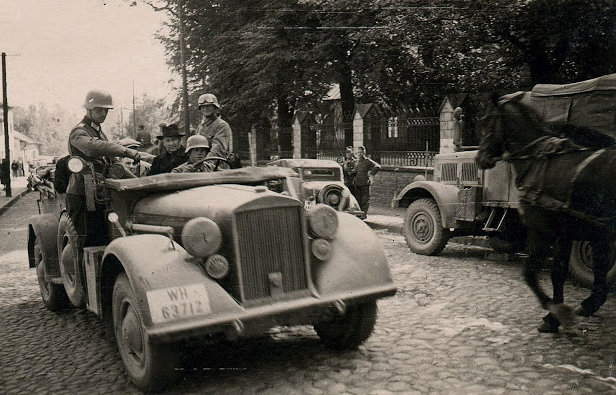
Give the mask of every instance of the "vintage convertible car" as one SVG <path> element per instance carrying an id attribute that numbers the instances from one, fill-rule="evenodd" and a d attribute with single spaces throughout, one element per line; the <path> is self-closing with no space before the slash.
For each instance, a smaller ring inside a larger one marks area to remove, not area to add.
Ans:
<path id="1" fill-rule="evenodd" d="M 246 168 L 209 173 L 164 174 L 133 179 L 110 179 L 94 172 L 89 164 L 78 158 L 71 158 L 68 168 L 85 176 L 87 206 L 92 209 L 96 201 L 105 204 L 108 217 L 108 244 L 81 248 L 80 239 L 61 204 L 42 205 L 42 213 L 32 218 L 29 225 L 28 249 L 30 267 L 35 268 L 44 304 L 53 312 L 68 305 L 83 306 L 106 322 L 131 380 L 142 390 L 159 390 L 178 377 L 183 345 L 189 340 L 223 336 L 231 340 L 266 332 L 273 326 L 312 324 L 324 344 L 335 349 L 352 349 L 371 336 L 377 315 L 376 300 L 396 293 L 383 249 L 373 231 L 358 218 L 319 203 L 307 208 L 296 197 L 303 182 L 292 169 L 276 167 Z"/>
<path id="2" fill-rule="evenodd" d="M 268 166 L 290 168 L 296 171 L 303 182 L 297 198 L 303 201 L 306 207 L 321 203 L 329 205 L 338 211 L 344 211 L 354 215 L 360 218 L 365 218 L 365 213 L 361 210 L 357 201 L 344 184 L 342 167 L 336 162 L 332 160 L 308 159 L 279 159 L 268 163 Z"/>

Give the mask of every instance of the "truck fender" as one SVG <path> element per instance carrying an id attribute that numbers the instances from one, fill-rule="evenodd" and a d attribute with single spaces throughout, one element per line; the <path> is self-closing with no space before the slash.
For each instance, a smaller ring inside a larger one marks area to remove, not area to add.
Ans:
<path id="1" fill-rule="evenodd" d="M 115 278 L 120 271 L 124 271 L 127 275 L 139 304 L 139 309 L 144 326 L 149 327 L 153 326 L 148 298 L 148 291 L 179 287 L 198 283 L 206 286 L 211 314 L 229 313 L 238 312 L 243 310 L 225 290 L 215 281 L 208 276 L 196 259 L 189 254 L 178 244 L 174 242 L 172 247 L 168 237 L 156 234 L 140 234 L 115 239 L 106 247 L 100 271 L 97 275 L 97 294 L 99 294 L 104 318 L 110 311 L 111 299 Z"/>
<path id="2" fill-rule="evenodd" d="M 456 209 L 459 203 L 458 194 L 460 190 L 457 186 L 443 184 L 436 182 L 423 180 L 413 182 L 406 186 L 398 195 L 394 200 L 394 206 L 401 207 L 408 207 L 414 201 L 421 198 L 431 198 L 435 200 L 439 209 L 442 223 L 445 228 L 454 228 L 456 223 L 455 217 L 456 213 Z"/>
<path id="3" fill-rule="evenodd" d="M 38 239 L 46 259 L 45 260 L 48 266 L 46 269 L 49 275 L 60 276 L 57 248 L 56 244 L 57 242 L 58 220 L 57 213 L 46 214 L 33 216 L 29 219 L 28 232 L 28 243 L 27 241 L 29 266 L 31 268 L 35 268 L 34 253 L 34 244 L 36 239 Z"/>
<path id="4" fill-rule="evenodd" d="M 392 278 L 382 245 L 375 234 L 368 225 L 356 217 L 347 213 L 338 212 L 339 225 L 335 238 L 331 241 L 332 253 L 330 258 L 325 261 L 316 261 L 312 267 L 313 282 L 319 294 L 323 296 L 360 290 L 384 288 L 395 291 Z M 314 263 L 316 258 L 312 257 Z"/>

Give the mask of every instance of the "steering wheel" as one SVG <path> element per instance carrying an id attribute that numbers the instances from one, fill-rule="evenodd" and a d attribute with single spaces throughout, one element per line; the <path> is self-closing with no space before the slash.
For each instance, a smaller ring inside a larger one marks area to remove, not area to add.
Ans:
<path id="1" fill-rule="evenodd" d="M 225 162 L 231 169 L 231 164 L 227 159 L 220 157 L 210 157 L 202 160 L 202 162 L 211 161 L 216 161 L 215 167 L 214 167 L 213 171 L 217 171 L 219 167 L 220 163 L 221 162 Z"/>

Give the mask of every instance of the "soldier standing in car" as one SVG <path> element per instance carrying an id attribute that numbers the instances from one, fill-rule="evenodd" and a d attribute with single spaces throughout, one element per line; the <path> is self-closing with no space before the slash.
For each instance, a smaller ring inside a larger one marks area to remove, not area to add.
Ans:
<path id="1" fill-rule="evenodd" d="M 140 161 L 140 152 L 109 141 L 100 126 L 106 119 L 109 109 L 113 108 L 112 98 L 109 93 L 98 90 L 94 90 L 87 93 L 84 107 L 87 113 L 81 122 L 73 128 L 69 135 L 68 147 L 70 156 L 77 156 L 91 163 L 97 173 L 104 174 L 106 167 L 110 164 L 114 157 L 127 157 L 136 161 Z M 105 244 L 106 227 L 104 205 L 96 203 L 94 212 L 87 211 L 86 206 L 84 176 L 80 174 L 71 174 L 67 188 L 66 202 L 68 215 L 72 222 L 78 235 L 85 235 L 84 246 L 88 246 Z"/>
<path id="2" fill-rule="evenodd" d="M 357 161 L 355 165 L 353 182 L 354 190 L 354 195 L 360 205 L 361 209 L 364 213 L 363 219 L 365 219 L 369 208 L 370 198 L 370 186 L 372 182 L 372 178 L 377 174 L 381 167 L 378 163 L 365 156 L 366 151 L 364 146 L 359 146 L 357 149 Z"/>
<path id="3" fill-rule="evenodd" d="M 228 123 L 219 116 L 219 112 L 221 107 L 216 96 L 209 93 L 200 96 L 198 100 L 198 106 L 203 118 L 197 129 L 197 134 L 205 136 L 211 149 L 206 157 L 221 157 L 225 159 L 229 159 L 233 150 L 232 143 L 232 132 Z M 220 167 L 225 169 L 229 166 L 223 162 Z"/>
<path id="4" fill-rule="evenodd" d="M 171 172 L 174 168 L 187 161 L 188 156 L 185 152 L 185 148 L 182 146 L 181 141 L 182 135 L 177 124 L 173 124 L 169 125 L 161 125 L 161 135 L 157 136 L 157 140 L 162 140 L 164 149 L 162 153 L 157 156 L 153 161 L 150 170 L 149 175 L 153 175 Z"/>

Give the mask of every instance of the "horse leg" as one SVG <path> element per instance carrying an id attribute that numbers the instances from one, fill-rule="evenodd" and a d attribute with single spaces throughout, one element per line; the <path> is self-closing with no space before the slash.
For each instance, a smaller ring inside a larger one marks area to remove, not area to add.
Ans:
<path id="1" fill-rule="evenodd" d="M 549 307 L 550 311 L 543 319 L 543 323 L 537 328 L 540 332 L 551 333 L 557 332 L 561 322 L 568 326 L 574 322 L 571 310 L 568 306 L 563 305 L 564 301 L 564 285 L 568 274 L 569 258 L 571 251 L 572 240 L 568 237 L 564 237 L 559 239 L 555 247 L 553 257 L 553 267 L 551 273 L 551 278 L 553 289 L 553 306 Z"/>
<path id="2" fill-rule="evenodd" d="M 588 317 L 592 316 L 606 301 L 608 291 L 607 278 L 607 274 L 609 267 L 609 241 L 605 234 L 600 234 L 596 239 L 592 241 L 593 251 L 593 270 L 594 278 L 592 291 L 590 296 L 581 302 L 581 307 L 576 310 L 576 314 Z"/>

